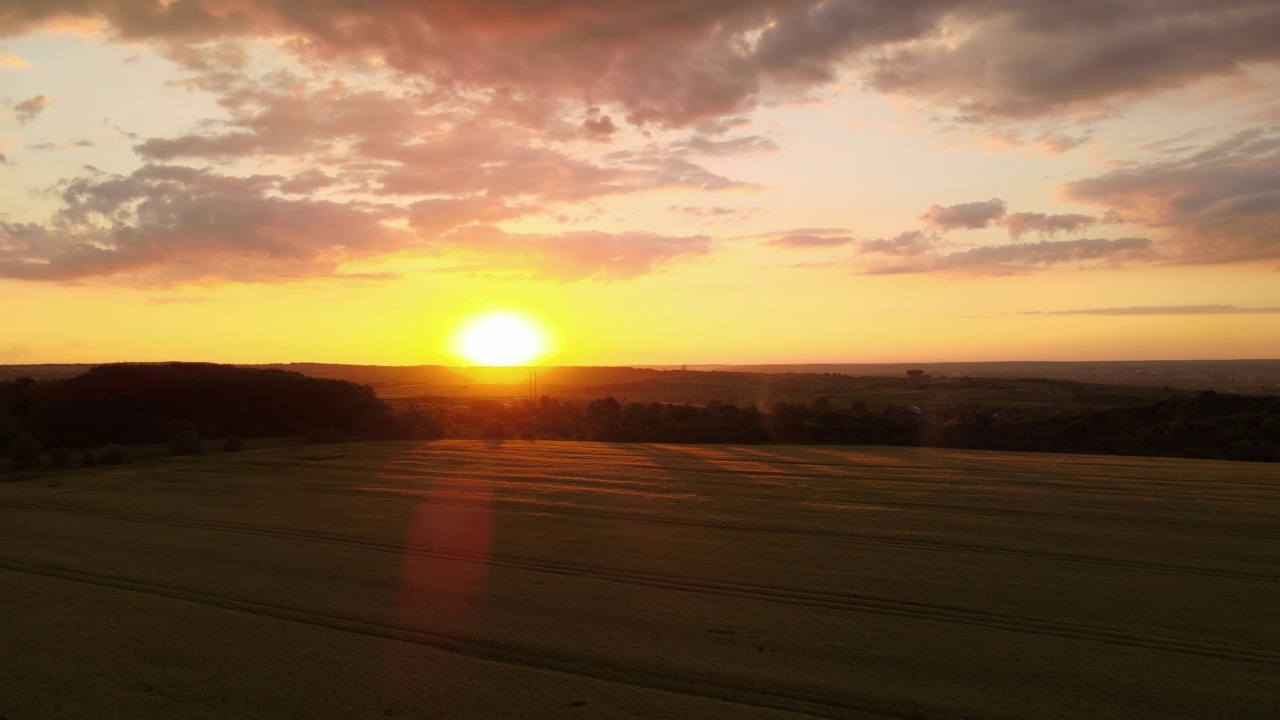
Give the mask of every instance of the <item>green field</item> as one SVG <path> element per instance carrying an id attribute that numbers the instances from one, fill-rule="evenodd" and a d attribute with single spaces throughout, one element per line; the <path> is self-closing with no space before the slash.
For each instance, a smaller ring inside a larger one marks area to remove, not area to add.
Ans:
<path id="1" fill-rule="evenodd" d="M 1280 479 L 1273 464 L 883 448 L 684 446 L 454 441 L 276 448 L 85 470 L 4 475 L 0 485 L 0 718 L 266 718 L 505 717 L 1280 718 Z"/>

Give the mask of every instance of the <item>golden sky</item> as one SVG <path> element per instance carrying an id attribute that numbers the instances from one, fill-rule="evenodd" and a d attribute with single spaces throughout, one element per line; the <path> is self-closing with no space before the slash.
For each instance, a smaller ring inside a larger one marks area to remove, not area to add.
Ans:
<path id="1" fill-rule="evenodd" d="M 202 360 L 236 362 L 457 363 L 451 344 L 468 317 L 495 311 L 526 313 L 550 332 L 547 364 L 617 364 L 1280 357 L 1280 4 L 1253 0 L 996 3 L 986 0 L 524 0 L 357 3 L 296 0 L 8 0 L 0 8 L 0 363 Z"/>

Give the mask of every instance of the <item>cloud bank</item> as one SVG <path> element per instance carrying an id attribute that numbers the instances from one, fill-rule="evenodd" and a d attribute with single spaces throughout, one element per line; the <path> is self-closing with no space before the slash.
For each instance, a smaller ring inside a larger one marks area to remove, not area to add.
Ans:
<path id="1" fill-rule="evenodd" d="M 457 249 L 507 260 L 513 272 L 554 280 L 634 278 L 710 252 L 710 238 L 637 232 L 509 233 L 500 224 L 537 216 L 566 215 L 566 208 L 617 196 L 660 191 L 733 192 L 758 188 L 714 171 L 714 159 L 776 151 L 775 137 L 750 131 L 751 113 L 760 105 L 807 98 L 838 82 L 914 100 L 952 123 L 975 126 L 1105 114 L 1123 102 L 1280 59 L 1280 6 L 1269 0 L 1126 0 L 1010 3 L 991 0 L 520 0 L 351 3 L 304 0 L 12 0 L 0 14 L 0 37 L 75 23 L 122 42 L 149 44 L 186 71 L 186 89 L 210 95 L 225 114 L 172 136 L 136 138 L 134 149 L 143 166 L 131 173 L 68 179 L 57 190 L 65 206 L 45 224 L 0 224 L 0 277 L 67 281 L 110 276 L 163 281 L 265 280 L 342 274 L 352 262 Z M 999 198 L 931 207 L 921 216 L 922 228 L 883 238 L 797 230 L 768 239 L 775 248 L 850 251 L 860 272 L 876 274 L 930 272 L 1005 273 L 1138 262 L 1212 263 L 1280 260 L 1280 143 L 1274 133 L 1260 128 L 1178 159 L 1135 163 L 1063 185 L 1061 196 L 1096 213 L 1011 212 Z M 1089 141 L 1090 134 L 1040 128 L 1037 142 L 1057 153 Z M 948 234 L 1002 227 L 1011 243 L 963 246 Z M 258 71 L 249 48 L 257 41 L 295 65 L 293 70 Z M 34 122 L 53 101 L 41 94 L 13 106 L 18 122 Z M 1123 221 L 1143 228 L 1129 237 L 1077 237 Z"/>

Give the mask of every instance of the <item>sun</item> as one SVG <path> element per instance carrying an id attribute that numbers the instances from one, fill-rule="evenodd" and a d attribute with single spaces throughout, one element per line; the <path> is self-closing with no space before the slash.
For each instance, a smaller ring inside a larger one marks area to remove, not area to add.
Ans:
<path id="1" fill-rule="evenodd" d="M 546 334 L 531 317 L 509 311 L 496 311 L 475 316 L 464 324 L 456 339 L 455 351 L 464 358 L 478 365 L 495 366 L 510 366 L 527 364 L 547 351 Z"/>

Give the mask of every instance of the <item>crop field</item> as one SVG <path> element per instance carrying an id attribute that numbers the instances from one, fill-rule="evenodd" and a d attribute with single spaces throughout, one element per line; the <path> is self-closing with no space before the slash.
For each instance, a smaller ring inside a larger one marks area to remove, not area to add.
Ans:
<path id="1" fill-rule="evenodd" d="M 1274 464 L 865 447 L 612 445 L 585 442 L 444 442 L 281 447 L 82 470 L 0 475 L 0 714 L 1 718 L 594 718 L 599 717 L 796 718 L 1280 718 L 1280 477 Z"/>

